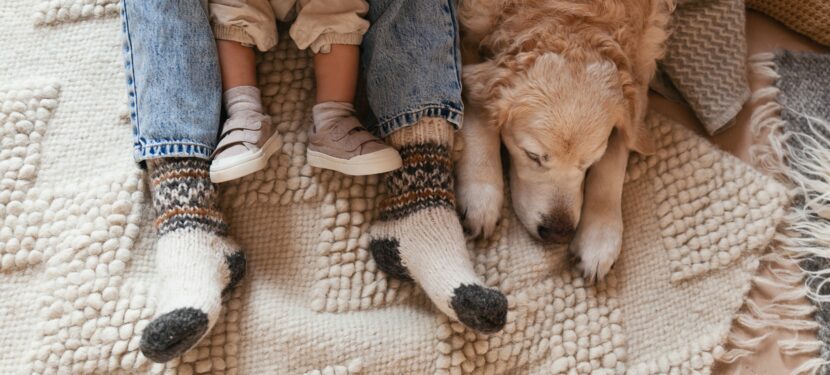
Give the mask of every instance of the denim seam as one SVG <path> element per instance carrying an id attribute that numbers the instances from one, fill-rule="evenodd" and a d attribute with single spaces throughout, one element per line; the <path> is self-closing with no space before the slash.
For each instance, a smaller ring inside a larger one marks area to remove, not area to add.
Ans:
<path id="1" fill-rule="evenodd" d="M 459 41 L 460 36 L 457 23 L 457 19 L 453 3 L 453 0 L 448 0 L 448 6 L 451 17 L 450 16 L 453 32 L 453 64 L 456 74 L 459 85 L 463 91 L 463 85 L 461 75 L 461 71 L 459 66 L 460 58 L 459 54 L 460 50 Z"/>
<path id="2" fill-rule="evenodd" d="M 411 110 L 397 114 L 379 122 L 377 126 L 382 137 L 385 137 L 397 130 L 404 127 L 410 126 L 416 123 L 421 119 L 425 117 L 433 117 L 442 118 L 453 124 L 456 129 L 460 129 L 463 119 L 463 111 L 440 104 L 428 104 L 414 110 Z"/>
<path id="3" fill-rule="evenodd" d="M 132 118 L 135 134 L 140 134 L 140 123 L 138 113 L 138 105 L 139 107 L 137 89 L 135 83 L 135 76 L 136 78 L 132 42 L 130 35 L 129 19 L 128 17 L 126 0 L 122 0 L 121 5 L 124 19 L 125 37 L 128 45 L 130 77 L 129 87 L 133 94 L 133 96 L 130 100 L 134 103 L 134 108 L 131 108 L 131 114 L 135 118 Z"/>

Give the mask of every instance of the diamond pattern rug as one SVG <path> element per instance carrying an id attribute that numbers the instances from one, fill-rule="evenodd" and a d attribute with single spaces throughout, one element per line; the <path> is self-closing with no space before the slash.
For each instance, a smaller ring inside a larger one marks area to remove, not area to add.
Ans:
<path id="1" fill-rule="evenodd" d="M 0 373 L 308 373 L 312 374 L 399 373 L 630 373 L 635 374 L 708 372 L 722 355 L 732 321 L 751 285 L 753 275 L 783 213 L 786 197 L 783 187 L 661 115 L 653 114 L 646 120 L 659 139 L 657 155 L 631 158 L 624 193 L 625 246 L 618 264 L 605 282 L 588 286 L 565 259 L 563 248 L 545 247 L 528 237 L 508 208 L 493 240 L 468 244 L 476 270 L 487 284 L 504 290 L 509 302 L 508 323 L 502 332 L 489 336 L 472 333 L 438 313 L 416 285 L 387 279 L 367 253 L 367 232 L 384 189 L 378 177 L 350 177 L 309 167 L 305 160 L 306 128 L 309 124 L 313 82 L 309 56 L 284 39 L 276 49 L 259 57 L 258 70 L 265 103 L 282 137 L 283 147 L 265 170 L 223 186 L 223 200 L 236 238 L 246 247 L 250 269 L 244 285 L 233 294 L 212 334 L 186 355 L 162 365 L 151 363 L 138 352 L 138 338 L 154 312 L 154 237 L 143 172 L 132 162 L 117 14 L 107 10 L 109 1 L 0 2 L 0 21 L 9 26 L 0 39 L 0 303 L 0 344 L 13 350 L 0 351 Z"/>

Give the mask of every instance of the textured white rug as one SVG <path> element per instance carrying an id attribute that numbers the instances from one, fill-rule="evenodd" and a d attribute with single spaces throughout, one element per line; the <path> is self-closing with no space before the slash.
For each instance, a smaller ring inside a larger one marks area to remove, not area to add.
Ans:
<path id="1" fill-rule="evenodd" d="M 624 194 L 625 240 L 621 260 L 606 282 L 590 287 L 571 270 L 561 248 L 546 249 L 530 239 L 508 211 L 492 241 L 470 244 L 470 253 L 483 280 L 507 293 L 510 307 L 506 329 L 492 337 L 470 333 L 438 313 L 416 286 L 392 281 L 380 273 L 366 250 L 366 231 L 383 188 L 377 177 L 353 178 L 309 168 L 304 157 L 312 87 L 310 60 L 286 41 L 262 58 L 258 68 L 265 101 L 283 137 L 282 153 L 272 158 L 268 169 L 222 188 L 234 235 L 246 247 L 250 266 L 246 281 L 233 295 L 212 334 L 193 351 L 165 365 L 152 365 L 137 351 L 139 336 L 154 312 L 153 254 L 154 239 L 142 173 L 131 160 L 131 132 L 127 117 L 118 17 L 112 0 L 8 1 L 0 1 L 0 182 L 0 348 L 0 373 L 111 373 L 116 372 L 333 374 L 424 373 L 622 373 L 708 373 L 723 349 L 733 316 L 743 303 L 757 265 L 783 213 L 785 196 L 783 187 L 663 117 L 653 114 L 647 121 L 659 137 L 660 151 L 653 157 L 631 159 Z"/>

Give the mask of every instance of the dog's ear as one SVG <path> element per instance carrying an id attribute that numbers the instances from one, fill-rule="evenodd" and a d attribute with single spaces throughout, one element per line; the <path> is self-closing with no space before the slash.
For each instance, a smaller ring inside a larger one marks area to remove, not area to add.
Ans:
<path id="1" fill-rule="evenodd" d="M 625 99 L 626 112 L 618 124 L 618 128 L 628 148 L 643 155 L 650 155 L 656 152 L 656 143 L 651 132 L 647 127 L 645 123 L 645 116 L 646 98 L 636 83 L 630 81 L 622 85 L 623 92 Z"/>
<path id="2" fill-rule="evenodd" d="M 472 106 L 486 111 L 491 120 L 498 126 L 503 125 L 509 117 L 509 109 L 507 103 L 508 102 L 504 88 L 509 85 L 510 70 L 500 65 L 491 59 L 477 64 L 464 65 L 462 70 L 463 84 L 463 94 L 465 98 Z"/>
<path id="3" fill-rule="evenodd" d="M 619 44 L 612 38 L 600 38 L 594 47 L 606 58 L 616 66 L 617 78 L 623 92 L 625 113 L 619 121 L 617 127 L 623 137 L 626 145 L 629 149 L 644 155 L 650 155 L 657 151 L 654 138 L 644 122 L 647 97 L 647 88 L 648 82 L 637 82 L 630 68 L 630 61 Z"/>
<path id="4" fill-rule="evenodd" d="M 489 60 L 476 64 L 464 65 L 462 69 L 463 84 L 464 88 L 463 93 L 468 100 L 476 104 L 484 104 L 490 102 L 499 96 L 498 92 L 503 86 L 507 85 L 510 74 L 509 70 L 500 66 L 493 60 Z"/>
<path id="5" fill-rule="evenodd" d="M 589 63 L 586 68 L 587 78 L 594 81 L 605 82 L 609 85 L 607 92 L 612 93 L 622 90 L 623 96 L 621 101 L 616 94 L 604 99 L 617 98 L 611 100 L 620 101 L 617 105 L 617 119 L 616 126 L 629 149 L 645 155 L 651 155 L 655 150 L 655 144 L 651 134 L 644 124 L 644 115 L 645 101 L 644 92 L 638 84 L 632 79 L 632 75 L 626 71 L 627 62 L 623 60 L 617 63 L 607 60 Z M 604 98 L 595 98 L 600 101 Z"/>

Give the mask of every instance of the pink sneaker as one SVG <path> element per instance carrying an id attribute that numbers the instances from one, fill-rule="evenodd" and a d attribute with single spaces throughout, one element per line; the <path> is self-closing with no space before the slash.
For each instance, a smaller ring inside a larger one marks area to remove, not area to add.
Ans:
<path id="1" fill-rule="evenodd" d="M 282 140 L 272 125 L 270 116 L 251 111 L 236 117 L 228 119 L 224 124 L 219 143 L 213 155 L 213 160 L 210 167 L 210 177 L 213 183 L 218 183 L 236 179 L 263 169 L 267 166 L 269 158 L 282 147 Z"/>
<path id="2" fill-rule="evenodd" d="M 318 131 L 317 126 L 313 125 L 308 130 L 309 142 L 307 148 L 307 159 L 309 164 L 314 167 L 334 170 L 349 175 L 357 176 L 384 173 L 400 168 L 402 163 L 399 153 L 366 130 L 354 116 L 344 117 L 329 125 L 324 129 Z"/>

